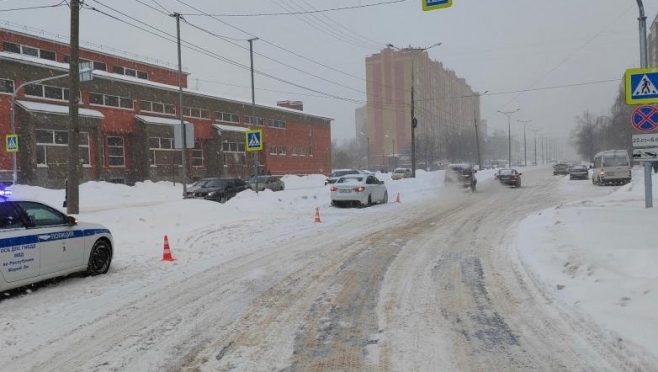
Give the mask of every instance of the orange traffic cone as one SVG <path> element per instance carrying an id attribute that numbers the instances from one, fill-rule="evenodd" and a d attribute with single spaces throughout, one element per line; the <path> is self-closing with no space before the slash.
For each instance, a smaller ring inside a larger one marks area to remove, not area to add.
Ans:
<path id="1" fill-rule="evenodd" d="M 175 260 L 172 256 L 171 252 L 167 235 L 165 235 L 164 238 L 164 249 L 162 261 L 173 261 Z"/>
<path id="2" fill-rule="evenodd" d="M 314 219 L 314 223 L 320 223 L 322 222 L 320 218 L 319 209 L 319 207 L 316 207 Z"/>
<path id="3" fill-rule="evenodd" d="M 401 203 L 400 197 L 400 193 L 398 191 L 395 202 L 397 204 Z"/>

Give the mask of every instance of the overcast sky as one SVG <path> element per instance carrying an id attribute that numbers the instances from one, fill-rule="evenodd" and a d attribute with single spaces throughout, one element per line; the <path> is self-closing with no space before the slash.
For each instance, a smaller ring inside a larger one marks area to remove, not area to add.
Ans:
<path id="1" fill-rule="evenodd" d="M 378 52 L 388 43 L 400 46 L 426 47 L 441 41 L 441 46 L 431 49 L 428 55 L 453 70 L 479 92 L 489 91 L 483 98 L 482 115 L 491 128 L 507 129 L 507 116 L 496 112 L 520 109 L 512 118 L 512 134 L 522 136 L 523 125 L 516 120 L 533 120 L 529 125 L 549 135 L 566 136 L 575 125 L 575 118 L 586 110 L 603 115 L 608 114 L 626 69 L 639 67 L 638 7 L 635 0 L 501 0 L 497 1 L 455 0 L 451 8 L 425 12 L 421 11 L 421 0 L 99 0 L 84 0 L 85 7 L 81 12 L 81 41 L 168 62 L 177 67 L 176 42 L 170 41 L 176 32 L 175 19 L 165 13 L 181 12 L 187 22 L 180 25 L 183 44 L 193 43 L 194 50 L 184 47 L 182 55 L 184 69 L 190 73 L 189 87 L 247 101 L 251 101 L 248 40 L 254 36 L 255 68 L 267 77 L 256 73 L 256 103 L 271 104 L 286 99 L 303 101 L 307 112 L 333 117 L 332 137 L 341 140 L 355 137 L 354 110 L 365 103 L 365 57 Z M 28 10 L 1 11 L 7 9 L 56 5 L 61 0 L 0 0 L 0 20 L 60 35 L 63 41 L 68 41 L 70 12 L 67 6 Z M 658 0 L 644 0 L 648 29 L 658 13 Z M 293 15 L 270 15 L 274 13 L 322 10 L 360 6 L 352 9 Z M 239 14 L 271 14 L 245 17 L 231 16 Z"/>

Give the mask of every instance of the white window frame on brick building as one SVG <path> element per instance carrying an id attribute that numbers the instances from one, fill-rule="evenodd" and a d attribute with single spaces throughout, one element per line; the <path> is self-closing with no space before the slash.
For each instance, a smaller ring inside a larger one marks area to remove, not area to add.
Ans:
<path id="1" fill-rule="evenodd" d="M 115 168 L 125 167 L 125 138 L 122 136 L 107 136 L 107 150 L 108 166 Z"/>
<path id="2" fill-rule="evenodd" d="M 64 130 L 40 129 L 35 129 L 36 147 L 36 158 L 38 167 L 48 167 L 48 147 L 55 147 L 68 148 L 68 131 Z M 80 132 L 80 154 L 83 166 L 90 166 L 90 161 L 89 138 L 87 132 Z M 51 138 L 46 141 L 47 136 L 44 134 L 49 133 Z M 61 164 L 57 163 L 57 165 L 67 164 L 65 162 Z"/>

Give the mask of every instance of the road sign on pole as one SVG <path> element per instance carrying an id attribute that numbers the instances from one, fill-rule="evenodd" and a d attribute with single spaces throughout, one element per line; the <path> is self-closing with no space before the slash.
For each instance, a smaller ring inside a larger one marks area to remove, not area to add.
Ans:
<path id="1" fill-rule="evenodd" d="M 658 133 L 653 133 L 655 134 L 642 134 L 632 135 L 632 141 L 633 147 L 645 147 L 658 145 Z"/>
<path id="2" fill-rule="evenodd" d="M 428 11 L 438 9 L 451 7 L 453 1 L 451 0 L 421 0 L 422 4 L 422 7 L 423 11 Z"/>
<path id="3" fill-rule="evenodd" d="M 15 153 L 19 151 L 19 147 L 18 136 L 17 134 L 7 134 L 6 137 L 6 152 L 9 153 Z"/>
<path id="4" fill-rule="evenodd" d="M 630 69 L 625 72 L 625 80 L 626 102 L 628 104 L 645 104 L 658 103 L 658 68 L 641 68 L 639 69 Z"/>
<path id="5" fill-rule="evenodd" d="M 261 128 L 256 130 L 250 130 L 246 131 L 246 147 L 247 151 L 261 151 L 263 148 L 263 138 Z"/>
<path id="6" fill-rule="evenodd" d="M 640 106 L 634 109 L 631 116 L 631 123 L 634 128 L 639 131 L 646 133 L 654 131 L 658 128 L 658 108 L 654 106 L 648 105 L 643 105 L 645 106 Z"/>
<path id="7" fill-rule="evenodd" d="M 633 161 L 658 161 L 658 147 L 654 147 L 652 148 L 637 148 L 633 150 Z"/>

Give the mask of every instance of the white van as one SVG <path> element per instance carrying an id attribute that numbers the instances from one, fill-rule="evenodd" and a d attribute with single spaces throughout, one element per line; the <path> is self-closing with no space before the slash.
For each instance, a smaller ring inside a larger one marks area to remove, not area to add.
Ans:
<path id="1" fill-rule="evenodd" d="M 630 159 L 626 150 L 609 150 L 600 152 L 595 155 L 592 176 L 592 183 L 596 185 L 621 184 L 628 184 L 631 180 L 631 166 Z"/>

